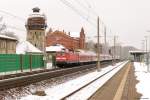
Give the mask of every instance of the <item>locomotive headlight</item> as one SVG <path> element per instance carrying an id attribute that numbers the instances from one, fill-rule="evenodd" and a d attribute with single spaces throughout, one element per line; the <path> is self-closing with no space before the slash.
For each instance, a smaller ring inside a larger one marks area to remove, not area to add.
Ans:
<path id="1" fill-rule="evenodd" d="M 66 60 L 66 57 L 57 57 L 56 60 Z"/>

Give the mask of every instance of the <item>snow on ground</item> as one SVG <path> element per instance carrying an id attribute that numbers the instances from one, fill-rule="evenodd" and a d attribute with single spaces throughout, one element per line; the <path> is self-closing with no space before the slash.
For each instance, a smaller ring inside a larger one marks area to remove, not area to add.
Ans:
<path id="1" fill-rule="evenodd" d="M 53 67 L 51 62 L 50 62 L 46 63 L 47 70 L 48 69 L 52 69 Z"/>
<path id="2" fill-rule="evenodd" d="M 113 69 L 114 67 L 119 65 L 120 64 L 122 63 L 118 63 L 114 66 L 109 66 L 102 69 L 100 70 L 102 71 L 98 72 L 96 71 L 83 76 L 70 81 L 64 83 L 50 88 L 48 88 L 45 90 L 46 96 L 41 96 L 29 95 L 25 97 L 22 97 L 21 100 L 58 100 L 63 97 L 67 94 L 68 94 L 72 91 L 76 90 L 76 89 L 81 87 L 83 86 L 92 80 L 93 80 L 101 75 L 105 73 L 109 70 Z M 112 75 L 107 76 L 110 78 L 111 76 Z M 87 93 L 85 92 L 83 93 L 86 93 L 82 95 L 84 95 Z"/>
<path id="3" fill-rule="evenodd" d="M 138 81 L 139 79 L 139 84 L 138 82 L 136 86 L 137 92 L 138 92 L 142 94 L 141 100 L 146 99 L 146 100 L 150 100 L 150 72 L 147 72 L 147 67 L 144 63 L 140 63 L 134 62 L 135 70 L 135 76 L 138 76 L 136 77 Z"/>
<path id="4" fill-rule="evenodd" d="M 118 67 L 114 70 L 110 72 L 106 75 L 102 77 L 88 86 L 77 93 L 67 99 L 68 100 L 88 100 L 88 98 L 89 98 L 101 87 L 112 77 L 122 68 L 123 68 L 126 63 L 127 62 L 124 63 Z"/>
<path id="5" fill-rule="evenodd" d="M 34 91 L 39 91 L 46 90 L 48 88 L 53 87 L 66 82 L 77 78 L 92 72 L 95 70 L 93 69 L 91 70 L 89 70 L 79 71 L 75 73 L 70 74 L 63 76 L 53 78 L 39 82 L 35 83 L 25 86 L 13 88 L 14 89 L 5 90 L 2 92 L 0 92 L 0 100 L 20 100 L 21 97 L 26 97 L 24 96 L 35 94 L 36 92 Z"/>

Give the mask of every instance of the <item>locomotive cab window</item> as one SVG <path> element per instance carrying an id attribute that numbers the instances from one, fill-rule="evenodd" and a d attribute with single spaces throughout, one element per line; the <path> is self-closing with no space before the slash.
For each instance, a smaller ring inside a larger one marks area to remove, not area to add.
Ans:
<path id="1" fill-rule="evenodd" d="M 61 56 L 64 56 L 66 54 L 63 52 L 58 52 L 57 54 Z"/>

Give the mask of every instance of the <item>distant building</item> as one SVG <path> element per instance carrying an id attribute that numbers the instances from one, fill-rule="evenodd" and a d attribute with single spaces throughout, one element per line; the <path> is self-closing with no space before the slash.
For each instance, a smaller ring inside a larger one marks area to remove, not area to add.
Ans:
<path id="1" fill-rule="evenodd" d="M 130 55 L 130 60 L 132 60 L 136 62 L 141 62 L 146 61 L 147 65 L 149 62 L 148 63 L 149 59 L 147 54 L 149 53 L 149 52 L 138 50 L 134 51 L 136 50 L 132 51 L 129 51 Z M 144 58 L 144 56 L 145 56 L 145 57 Z"/>
<path id="2" fill-rule="evenodd" d="M 17 40 L 14 38 L 3 35 L 0 35 L 0 54 L 15 54 L 16 52 L 16 48 Z"/>
<path id="3" fill-rule="evenodd" d="M 75 32 L 71 33 L 72 32 L 66 33 L 63 31 L 57 31 L 59 30 L 54 31 L 53 33 L 51 28 L 48 33 L 47 32 L 46 41 L 47 47 L 50 46 L 58 44 L 60 44 L 64 46 L 68 49 L 74 50 L 75 49 L 84 49 L 85 47 L 85 36 L 84 29 L 82 28 L 80 33 Z"/>
<path id="4" fill-rule="evenodd" d="M 32 9 L 33 11 L 33 13 L 28 17 L 26 25 L 25 24 L 27 31 L 27 41 L 28 41 L 36 47 L 42 51 L 44 51 L 45 45 L 45 30 L 47 26 L 46 22 L 46 18 L 44 14 L 40 14 L 40 9 L 37 7 L 36 7 Z"/>
<path id="5" fill-rule="evenodd" d="M 102 51 L 103 45 L 101 44 L 99 44 L 99 53 L 102 54 L 103 54 L 103 49 Z M 97 42 L 94 46 L 94 47 L 95 50 L 93 50 L 97 52 L 98 50 L 98 45 Z"/>
<path id="6" fill-rule="evenodd" d="M 137 51 L 138 49 L 132 46 L 120 46 L 118 45 L 118 46 L 115 46 L 115 52 L 114 52 L 114 46 L 113 46 L 109 48 L 109 54 L 111 54 L 111 55 L 115 55 L 120 57 L 120 59 L 129 59 L 130 55 L 129 51 Z M 115 54 L 114 54 L 115 53 Z"/>

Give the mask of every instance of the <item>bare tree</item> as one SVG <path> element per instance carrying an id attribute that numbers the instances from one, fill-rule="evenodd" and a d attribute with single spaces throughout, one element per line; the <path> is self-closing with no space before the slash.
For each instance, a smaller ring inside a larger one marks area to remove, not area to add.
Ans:
<path id="1" fill-rule="evenodd" d="M 0 16 L 0 34 L 3 35 L 4 35 L 15 38 L 18 40 L 19 39 L 17 35 L 13 32 L 11 32 L 7 30 L 6 31 L 7 27 L 5 23 L 2 23 L 3 19 L 3 16 Z"/>
<path id="2" fill-rule="evenodd" d="M 86 49 L 89 50 L 94 50 L 94 45 L 95 43 L 91 40 L 87 42 L 86 45 Z"/>
<path id="3" fill-rule="evenodd" d="M 6 29 L 6 27 L 5 23 L 1 23 L 3 20 L 3 16 L 1 16 L 0 19 L 0 33 Z"/>

